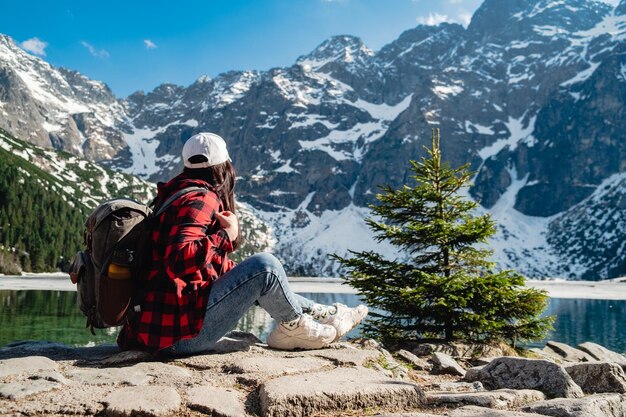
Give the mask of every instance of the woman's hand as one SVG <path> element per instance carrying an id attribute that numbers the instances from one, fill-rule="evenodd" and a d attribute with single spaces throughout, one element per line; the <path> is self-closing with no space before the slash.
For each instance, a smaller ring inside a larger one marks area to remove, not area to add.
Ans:
<path id="1" fill-rule="evenodd" d="M 219 223 L 221 228 L 223 228 L 228 235 L 231 242 L 237 238 L 239 233 L 239 229 L 238 220 L 235 214 L 229 211 L 225 211 L 221 212 L 215 212 L 215 216 Z"/>

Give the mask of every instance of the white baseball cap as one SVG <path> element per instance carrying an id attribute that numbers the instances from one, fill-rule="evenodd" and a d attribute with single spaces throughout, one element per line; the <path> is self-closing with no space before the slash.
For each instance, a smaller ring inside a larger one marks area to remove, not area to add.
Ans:
<path id="1" fill-rule="evenodd" d="M 185 143 L 183 147 L 182 156 L 184 162 L 184 166 L 188 168 L 205 168 L 222 163 L 230 159 L 225 142 L 222 137 L 213 133 L 203 132 L 192 136 Z M 203 155 L 208 161 L 196 163 L 191 163 L 189 160 L 192 156 Z"/>

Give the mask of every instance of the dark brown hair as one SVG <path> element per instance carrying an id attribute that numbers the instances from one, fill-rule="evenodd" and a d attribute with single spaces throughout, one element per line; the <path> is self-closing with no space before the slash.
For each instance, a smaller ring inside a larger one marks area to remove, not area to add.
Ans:
<path id="1" fill-rule="evenodd" d="M 212 185 L 215 189 L 222 202 L 224 210 L 234 212 L 232 213 L 237 214 L 234 196 L 234 191 L 236 176 L 236 172 L 231 162 L 228 160 L 223 163 L 205 168 L 184 168 L 184 172 L 192 178 L 203 180 Z M 237 237 L 232 244 L 235 249 L 241 245 L 242 241 L 241 224 L 239 224 L 240 229 Z M 203 162 L 198 160 L 193 159 L 198 157 L 196 155 L 188 160 L 193 163 Z M 205 158 L 203 155 L 199 157 Z"/>

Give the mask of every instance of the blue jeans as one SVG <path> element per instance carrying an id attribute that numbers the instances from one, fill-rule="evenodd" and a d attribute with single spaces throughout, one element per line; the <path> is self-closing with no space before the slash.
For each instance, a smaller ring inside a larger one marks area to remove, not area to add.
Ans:
<path id="1" fill-rule="evenodd" d="M 219 278 L 212 285 L 201 331 L 196 337 L 178 341 L 173 346 L 162 351 L 165 355 L 188 355 L 210 350 L 220 338 L 233 329 L 239 320 L 253 304 L 257 304 L 269 313 L 271 317 L 278 321 L 286 321 L 293 320 L 312 308 L 314 302 L 294 293 L 290 290 L 286 275 L 281 263 L 273 255 L 266 253 L 259 253 L 245 260 Z"/>

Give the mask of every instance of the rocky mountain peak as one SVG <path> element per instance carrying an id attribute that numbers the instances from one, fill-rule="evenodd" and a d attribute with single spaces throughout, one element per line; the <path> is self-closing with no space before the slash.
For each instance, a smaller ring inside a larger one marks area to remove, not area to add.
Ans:
<path id="1" fill-rule="evenodd" d="M 329 63 L 339 62 L 348 64 L 364 62 L 375 54 L 374 52 L 366 46 L 360 38 L 348 35 L 341 35 L 331 37 L 322 43 L 309 54 L 298 58 L 297 63 L 303 67 L 308 66 L 312 69 L 320 69 Z"/>
<path id="2" fill-rule="evenodd" d="M 506 42 L 524 32 L 524 38 L 533 31 L 547 31 L 551 33 L 569 32 L 589 29 L 593 27 L 612 11 L 612 7 L 604 2 L 593 0 L 512 0 L 508 1 L 494 0 L 486 0 L 475 13 L 467 30 L 479 40 L 486 37 L 497 38 Z"/>
<path id="3" fill-rule="evenodd" d="M 622 0 L 618 5 L 615 10 L 615 15 L 620 15 L 618 16 L 625 15 L 626 15 L 626 0 Z"/>

